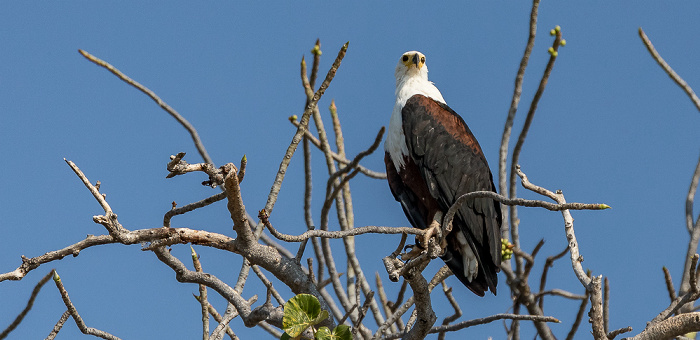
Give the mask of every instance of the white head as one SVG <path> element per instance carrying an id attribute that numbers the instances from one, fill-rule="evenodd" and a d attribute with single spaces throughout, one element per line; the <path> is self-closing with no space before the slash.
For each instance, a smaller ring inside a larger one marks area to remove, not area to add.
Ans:
<path id="1" fill-rule="evenodd" d="M 402 55 L 395 70 L 396 84 L 396 99 L 390 122 L 385 145 L 385 150 L 390 153 L 391 158 L 397 170 L 397 172 L 404 163 L 403 156 L 408 155 L 408 150 L 405 139 L 402 123 L 402 110 L 408 99 L 414 95 L 419 94 L 433 99 L 444 104 L 445 102 L 440 92 L 432 82 L 428 81 L 428 72 L 425 55 L 417 51 L 409 51 Z"/>
<path id="2" fill-rule="evenodd" d="M 404 53 L 400 58 L 395 71 L 395 75 L 397 83 L 397 87 L 404 80 L 409 78 L 418 77 L 427 81 L 428 77 L 428 69 L 426 65 L 426 59 L 425 55 L 417 51 L 410 51 Z"/>

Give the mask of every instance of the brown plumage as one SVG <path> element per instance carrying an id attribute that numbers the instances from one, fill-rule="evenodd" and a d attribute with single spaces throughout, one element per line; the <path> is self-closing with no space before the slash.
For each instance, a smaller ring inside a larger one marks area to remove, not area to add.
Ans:
<path id="1" fill-rule="evenodd" d="M 463 119 L 445 104 L 420 94 L 415 94 L 408 99 L 401 109 L 401 126 L 408 154 L 402 154 L 402 162 L 394 160 L 388 146 L 385 158 L 389 185 L 396 200 L 400 202 L 407 217 L 414 227 L 424 229 L 428 227 L 437 211 L 446 212 L 460 196 L 466 193 L 483 190 L 495 191 L 491 173 L 480 146 Z M 461 282 L 477 295 L 482 296 L 487 289 L 496 294 L 497 276 L 501 259 L 500 242 L 501 211 L 499 203 L 487 198 L 477 198 L 464 204 L 455 215 L 452 232 L 446 236 L 447 246 L 442 258 Z M 471 252 L 478 265 L 474 274 L 465 269 L 465 253 Z M 401 163 L 397 171 L 396 163 Z"/>

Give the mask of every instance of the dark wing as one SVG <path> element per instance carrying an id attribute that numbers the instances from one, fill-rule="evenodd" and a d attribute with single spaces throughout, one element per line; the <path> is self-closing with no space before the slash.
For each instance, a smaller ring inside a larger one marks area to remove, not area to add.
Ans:
<path id="1" fill-rule="evenodd" d="M 446 105 L 421 95 L 414 95 L 406 103 L 402 111 L 403 119 L 403 127 L 410 156 L 418 167 L 432 197 L 436 199 L 442 211 L 446 212 L 453 203 L 462 195 L 470 192 L 484 190 L 495 191 L 491 173 L 486 160 L 477 141 L 462 118 Z M 484 284 L 495 293 L 498 272 L 501 259 L 500 236 L 501 214 L 500 203 L 489 198 L 479 198 L 466 202 L 459 210 L 453 223 L 453 232 L 462 232 L 477 257 L 479 265 L 479 273 L 474 282 L 468 283 L 463 274 L 463 265 L 459 250 L 448 245 L 448 251 L 443 258 L 464 284 L 481 296 L 474 288 L 481 288 L 485 290 Z M 476 285 L 482 287 L 469 287 Z"/>

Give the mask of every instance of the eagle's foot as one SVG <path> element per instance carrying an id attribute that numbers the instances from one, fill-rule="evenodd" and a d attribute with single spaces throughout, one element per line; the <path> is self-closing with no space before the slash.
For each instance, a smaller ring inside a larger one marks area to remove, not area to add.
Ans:
<path id="1" fill-rule="evenodd" d="M 425 249 L 421 246 L 417 244 L 418 245 L 407 245 L 404 249 L 404 250 L 410 248 L 410 251 L 402 253 L 399 255 L 404 262 L 407 262 L 419 256 Z"/>
<path id="2" fill-rule="evenodd" d="M 425 233 L 422 237 L 421 242 L 430 252 L 431 258 L 435 258 L 443 254 L 445 249 L 447 245 L 445 235 L 443 235 L 442 225 L 441 221 L 443 216 L 442 212 L 437 212 L 434 217 L 429 227 L 427 228 Z M 435 236 L 434 242 L 431 242 L 431 237 Z"/>

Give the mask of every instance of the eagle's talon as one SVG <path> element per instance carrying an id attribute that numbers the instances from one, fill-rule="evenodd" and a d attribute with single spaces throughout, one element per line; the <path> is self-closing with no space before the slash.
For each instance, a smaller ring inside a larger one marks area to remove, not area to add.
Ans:
<path id="1" fill-rule="evenodd" d="M 404 249 L 410 248 L 411 250 L 407 252 L 399 254 L 399 255 L 404 262 L 407 262 L 419 256 L 424 250 L 421 246 L 417 245 L 407 245 Z"/>

